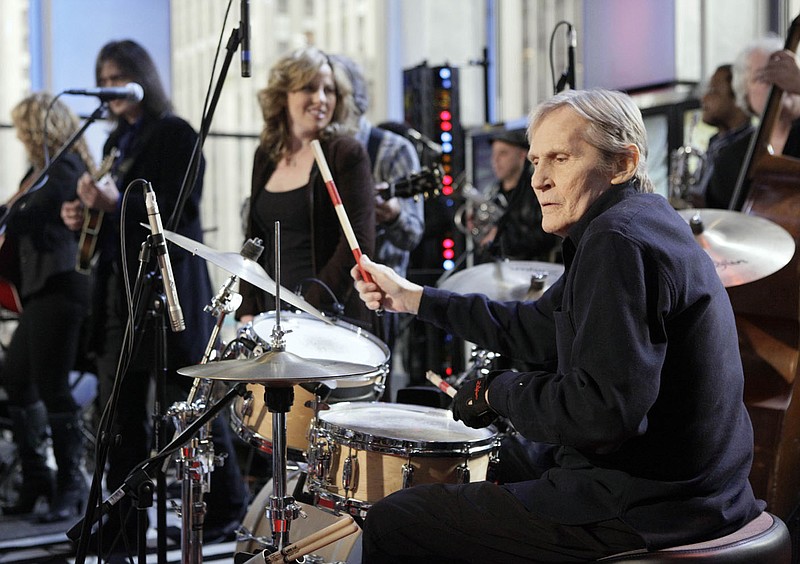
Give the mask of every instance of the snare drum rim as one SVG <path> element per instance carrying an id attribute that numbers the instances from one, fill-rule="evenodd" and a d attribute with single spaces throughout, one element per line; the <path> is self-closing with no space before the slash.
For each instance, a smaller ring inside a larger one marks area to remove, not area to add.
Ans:
<path id="1" fill-rule="evenodd" d="M 487 437 L 460 441 L 428 441 L 385 436 L 365 431 L 355 430 L 336 423 L 325 421 L 324 417 L 330 410 L 319 412 L 315 425 L 317 432 L 329 440 L 339 445 L 365 451 L 402 456 L 411 456 L 417 458 L 431 457 L 444 458 L 477 458 L 493 448 L 498 432 L 492 427 L 484 429 L 488 433 Z M 341 402 L 331 406 L 331 410 L 342 411 L 363 409 L 367 407 L 379 407 L 396 410 L 414 411 L 420 413 L 430 413 L 434 408 L 403 404 L 397 408 L 398 404 L 381 404 L 377 402 Z"/>
<path id="2" fill-rule="evenodd" d="M 359 337 L 365 339 L 370 343 L 377 346 L 383 354 L 384 360 L 376 366 L 374 371 L 354 377 L 345 377 L 337 380 L 341 387 L 357 387 L 364 383 L 370 383 L 378 377 L 385 377 L 387 373 L 391 355 L 388 346 L 376 336 L 359 326 L 335 319 L 329 319 L 335 327 L 345 329 Z M 256 329 L 256 325 L 262 321 L 275 318 L 276 312 L 272 310 L 257 315 L 248 324 L 253 333 L 263 342 L 265 350 L 269 350 L 269 336 L 263 336 Z M 281 318 L 298 318 L 325 325 L 323 321 L 314 316 L 304 312 L 281 310 Z M 331 360 L 315 358 L 309 360 Z"/>

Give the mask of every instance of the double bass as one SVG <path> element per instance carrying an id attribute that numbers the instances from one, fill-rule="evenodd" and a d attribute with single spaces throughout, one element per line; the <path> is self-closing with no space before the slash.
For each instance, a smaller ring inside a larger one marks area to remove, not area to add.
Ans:
<path id="1" fill-rule="evenodd" d="M 767 501 L 768 510 L 786 520 L 800 503 L 800 380 L 797 375 L 800 362 L 800 263 L 797 250 L 789 263 L 776 273 L 751 283 L 727 288 L 736 319 L 745 379 L 745 403 L 752 419 L 754 431 L 754 458 L 750 481 L 756 496 Z M 773 86 L 759 125 L 752 138 L 731 199 L 730 209 L 765 218 L 779 225 L 790 233 L 795 242 L 795 249 L 800 249 L 800 159 L 771 153 L 769 142 L 773 128 L 779 116 L 783 91 Z M 800 40 L 800 15 L 792 22 L 784 48 L 794 52 Z"/>

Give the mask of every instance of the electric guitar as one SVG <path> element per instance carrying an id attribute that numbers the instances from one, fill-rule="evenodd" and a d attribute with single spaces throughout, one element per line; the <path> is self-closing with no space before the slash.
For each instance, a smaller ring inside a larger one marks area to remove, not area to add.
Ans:
<path id="1" fill-rule="evenodd" d="M 420 195 L 426 198 L 433 196 L 439 195 L 442 185 L 443 172 L 439 165 L 434 168 L 423 167 L 420 171 L 389 183 L 388 182 L 386 187 L 380 187 L 376 190 L 380 196 L 385 199 L 389 199 L 393 197 L 405 198 L 414 197 Z"/>
<path id="2" fill-rule="evenodd" d="M 78 254 L 76 258 L 76 270 L 81 273 L 86 274 L 90 273 L 95 252 L 98 234 L 101 228 L 104 215 L 103 210 L 89 209 L 85 209 L 84 220 L 78 246 Z M 99 182 L 110 170 L 119 155 L 119 150 L 113 147 L 110 152 L 102 161 L 97 172 L 93 177 L 94 182 Z"/>

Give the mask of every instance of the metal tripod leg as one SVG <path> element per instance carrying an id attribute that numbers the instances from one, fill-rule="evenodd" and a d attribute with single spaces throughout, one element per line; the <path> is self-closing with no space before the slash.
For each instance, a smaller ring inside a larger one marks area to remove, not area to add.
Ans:
<path id="1" fill-rule="evenodd" d="M 271 522 L 273 545 L 280 551 L 289 544 L 289 534 L 292 520 L 300 516 L 301 510 L 294 498 L 286 493 L 287 481 L 286 456 L 286 414 L 290 409 L 294 399 L 294 390 L 293 387 L 265 387 L 265 405 L 272 414 L 273 468 L 273 493 L 269 501 L 269 506 L 266 510 L 266 517 Z"/>

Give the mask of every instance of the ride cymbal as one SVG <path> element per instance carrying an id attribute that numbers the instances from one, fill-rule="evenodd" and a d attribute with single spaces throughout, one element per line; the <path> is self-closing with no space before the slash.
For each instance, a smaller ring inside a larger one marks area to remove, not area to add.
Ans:
<path id="1" fill-rule="evenodd" d="M 515 301 L 536 299 L 561 276 L 564 270 L 563 265 L 552 263 L 530 261 L 510 260 L 482 264 L 457 272 L 438 284 L 439 288 L 459 293 L 479 293 L 498 301 Z"/>
<path id="2" fill-rule="evenodd" d="M 719 276 L 725 287 L 731 287 L 755 281 L 773 274 L 785 266 L 793 257 L 795 250 L 795 241 L 787 231 L 777 224 L 764 218 L 735 211 L 712 209 L 689 209 L 677 211 L 691 227 L 696 240 L 712 260 Z"/>

